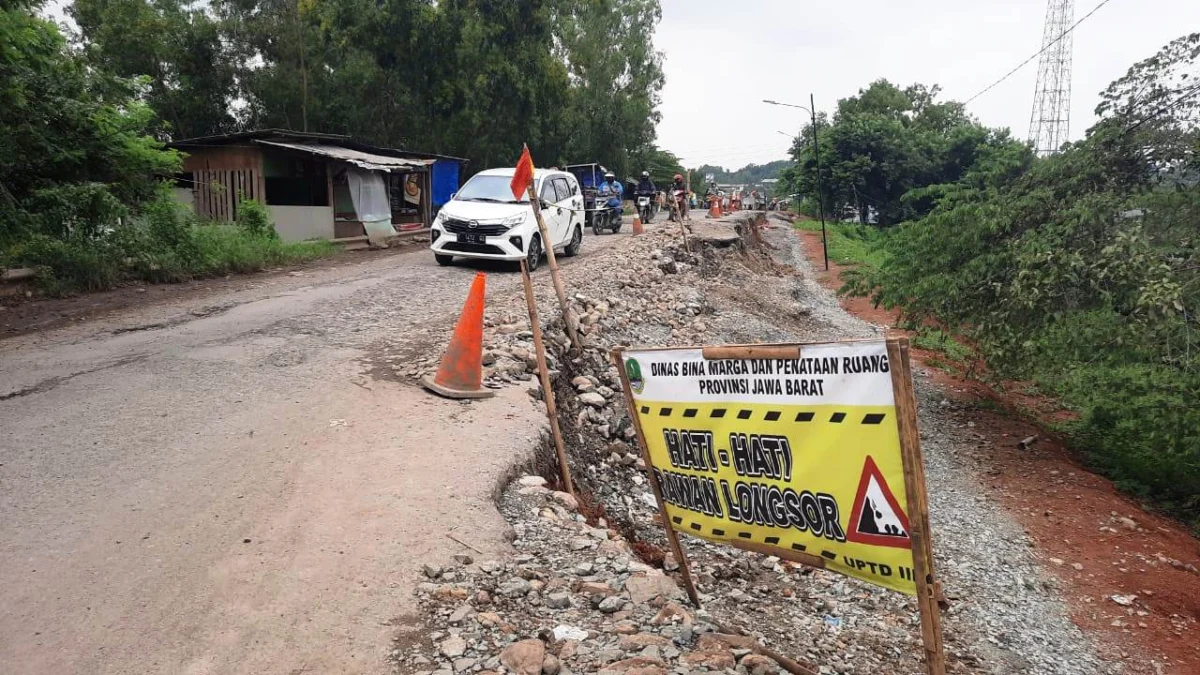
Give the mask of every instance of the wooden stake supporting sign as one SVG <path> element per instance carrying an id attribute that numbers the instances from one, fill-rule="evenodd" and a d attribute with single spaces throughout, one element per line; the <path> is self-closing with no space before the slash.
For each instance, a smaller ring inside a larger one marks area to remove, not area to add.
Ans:
<path id="1" fill-rule="evenodd" d="M 945 664 L 924 477 L 911 376 L 907 339 L 888 339 L 809 344 L 690 347 L 663 349 L 614 349 L 611 356 L 617 368 L 670 546 L 680 565 L 684 583 L 694 604 L 699 599 L 676 531 L 849 576 L 916 597 L 928 675 L 945 675 Z"/>
<path id="2" fill-rule="evenodd" d="M 916 403 L 912 385 L 908 339 L 887 340 L 887 349 L 892 372 L 892 383 L 897 412 L 897 419 L 911 527 L 912 548 L 918 605 L 927 670 L 930 675 L 942 675 L 946 672 L 937 592 L 938 584 L 934 576 L 932 547 L 930 535 L 928 501 L 916 413 Z"/>
<path id="3" fill-rule="evenodd" d="M 555 395 L 551 385 L 545 353 L 544 342 L 537 310 L 536 300 L 526 261 L 522 260 L 520 264 L 524 289 L 532 331 L 540 380 L 546 405 L 548 418 L 565 491 L 575 496 L 574 489 L 557 414 Z"/>
<path id="4" fill-rule="evenodd" d="M 550 269 L 552 280 L 570 341 L 576 352 L 582 349 L 577 330 L 578 321 L 570 309 L 556 259 L 553 244 L 541 211 L 540 202 L 533 183 L 531 182 L 528 188 L 528 193 L 539 229 Z"/>

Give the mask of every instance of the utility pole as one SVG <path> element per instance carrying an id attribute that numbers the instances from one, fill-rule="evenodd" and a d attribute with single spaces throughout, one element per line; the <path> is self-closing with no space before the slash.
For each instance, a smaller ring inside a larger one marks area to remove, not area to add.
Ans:
<path id="1" fill-rule="evenodd" d="M 822 239 L 825 270 L 829 270 L 828 248 L 823 196 L 823 181 L 820 166 L 820 161 L 817 118 L 815 112 L 815 104 L 813 94 L 810 93 L 810 107 L 764 99 L 763 102 L 768 104 L 802 109 L 810 113 L 812 122 L 813 144 L 817 178 L 817 192 L 822 230 Z"/>
<path id="2" fill-rule="evenodd" d="M 823 199 L 823 183 L 820 160 L 817 119 L 815 113 L 815 104 L 813 94 L 810 92 L 810 106 L 809 110 L 812 120 L 813 142 L 817 179 L 819 208 L 822 227 L 823 251 L 825 271 L 829 270 L 828 248 L 826 235 L 825 210 Z"/>

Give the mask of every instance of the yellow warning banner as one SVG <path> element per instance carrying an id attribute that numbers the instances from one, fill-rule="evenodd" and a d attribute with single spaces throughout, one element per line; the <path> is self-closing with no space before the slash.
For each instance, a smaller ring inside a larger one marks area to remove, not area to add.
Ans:
<path id="1" fill-rule="evenodd" d="M 702 349 L 626 350 L 620 356 L 654 476 L 675 531 L 794 559 L 819 558 L 825 568 L 915 596 L 916 590 L 902 455 L 886 343 L 882 341 L 801 345 L 799 358 L 706 359 Z"/>

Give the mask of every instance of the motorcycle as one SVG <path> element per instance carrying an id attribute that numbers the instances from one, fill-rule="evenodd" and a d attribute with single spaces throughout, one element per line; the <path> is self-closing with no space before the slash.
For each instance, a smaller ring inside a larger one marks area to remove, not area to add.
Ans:
<path id="1" fill-rule="evenodd" d="M 621 206 L 614 206 L 612 207 L 606 207 L 594 214 L 592 227 L 594 235 L 599 235 L 606 229 L 611 230 L 614 234 L 619 232 L 623 223 L 623 212 Z"/>
<path id="2" fill-rule="evenodd" d="M 651 222 L 656 212 L 653 195 L 648 194 L 639 194 L 636 198 L 636 208 L 643 223 L 647 224 Z"/>

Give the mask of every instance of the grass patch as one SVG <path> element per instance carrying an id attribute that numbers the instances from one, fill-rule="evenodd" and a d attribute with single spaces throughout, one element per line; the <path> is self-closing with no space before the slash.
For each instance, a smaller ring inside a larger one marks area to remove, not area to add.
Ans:
<path id="1" fill-rule="evenodd" d="M 969 362 L 974 359 L 974 355 L 970 348 L 959 342 L 949 334 L 939 329 L 928 327 L 922 327 L 912 339 L 912 343 L 915 347 L 943 354 L 949 359 L 960 364 Z"/>
<path id="2" fill-rule="evenodd" d="M 189 210 L 174 202 L 167 195 L 146 209 L 143 215 L 118 224 L 99 235 L 70 234 L 62 238 L 34 235 L 11 245 L 0 254 L 0 264 L 36 268 L 38 285 L 48 295 L 61 296 L 81 292 L 106 290 L 127 282 L 171 283 L 234 273 L 258 272 L 274 267 L 296 264 L 330 255 L 339 249 L 329 241 L 282 242 L 276 233 L 265 208 L 251 202 L 243 202 L 238 211 L 246 215 L 238 224 L 200 223 Z"/>
<path id="3" fill-rule="evenodd" d="M 881 245 L 886 236 L 884 231 L 872 226 L 855 223 L 835 222 L 826 222 L 826 234 L 831 262 L 844 266 L 865 266 L 877 268 L 884 264 L 887 255 Z M 804 231 L 821 232 L 822 227 L 820 221 L 802 220 L 795 223 L 796 228 Z"/>
<path id="4" fill-rule="evenodd" d="M 193 273 L 198 276 L 214 276 L 232 273 L 243 273 L 258 272 L 273 267 L 298 264 L 330 255 L 337 251 L 338 247 L 330 241 L 319 240 L 285 243 L 276 238 L 249 235 L 235 226 L 225 225 L 202 225 L 195 228 L 195 236 L 202 262 Z"/>

